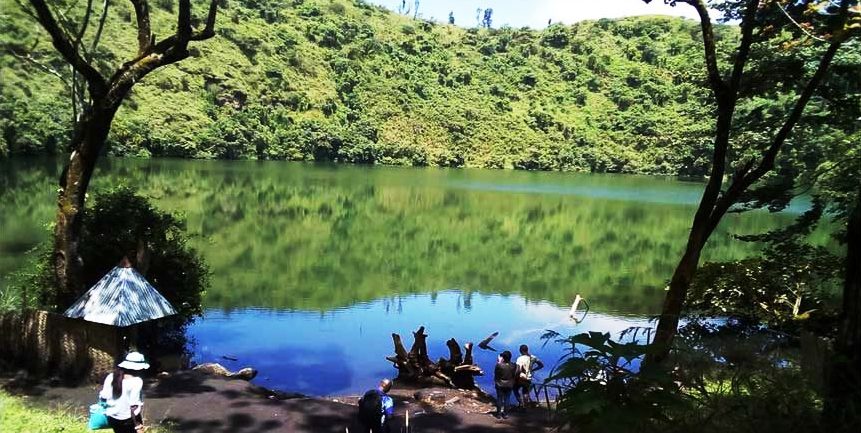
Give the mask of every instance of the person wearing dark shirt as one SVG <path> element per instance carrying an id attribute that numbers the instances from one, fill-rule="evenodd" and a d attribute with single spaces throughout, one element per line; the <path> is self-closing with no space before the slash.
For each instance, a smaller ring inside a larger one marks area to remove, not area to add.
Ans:
<path id="1" fill-rule="evenodd" d="M 507 413 L 510 398 L 518 373 L 518 368 L 516 364 L 511 363 L 512 355 L 510 351 L 505 351 L 500 354 L 494 372 L 494 384 L 496 389 L 497 401 L 497 411 L 493 416 L 504 419 L 508 417 Z"/>
<path id="2" fill-rule="evenodd" d="M 394 404 L 393 400 L 388 394 L 392 386 L 391 380 L 387 379 L 383 379 L 379 384 L 377 388 L 367 391 L 359 401 L 359 419 L 366 431 L 370 430 L 373 433 L 390 433 L 390 421 L 393 415 L 394 409 Z"/>

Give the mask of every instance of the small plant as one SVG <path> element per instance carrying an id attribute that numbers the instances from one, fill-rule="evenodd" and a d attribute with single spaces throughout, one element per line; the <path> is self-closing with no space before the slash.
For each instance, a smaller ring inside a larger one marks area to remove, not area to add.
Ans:
<path id="1" fill-rule="evenodd" d="M 545 382 L 560 386 L 561 394 L 557 409 L 564 428 L 573 428 L 580 432 L 621 432 L 663 430 L 669 429 L 671 418 L 666 414 L 686 405 L 686 400 L 675 380 L 672 372 L 640 370 L 640 361 L 651 348 L 636 341 L 636 334 L 623 333 L 622 337 L 630 335 L 632 341 L 625 343 L 614 342 L 609 333 L 591 332 L 565 337 L 554 331 L 549 331 L 541 338 L 547 341 L 553 340 L 568 347 L 561 363 L 555 367 Z"/>

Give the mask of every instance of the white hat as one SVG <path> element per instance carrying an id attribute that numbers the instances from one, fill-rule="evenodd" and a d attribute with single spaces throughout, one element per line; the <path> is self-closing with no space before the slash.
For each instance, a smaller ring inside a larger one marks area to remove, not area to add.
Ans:
<path id="1" fill-rule="evenodd" d="M 131 352 L 126 356 L 125 360 L 118 364 L 118 367 L 125 369 L 132 370 L 144 370 L 149 368 L 150 366 L 145 360 L 144 355 L 138 352 Z"/>

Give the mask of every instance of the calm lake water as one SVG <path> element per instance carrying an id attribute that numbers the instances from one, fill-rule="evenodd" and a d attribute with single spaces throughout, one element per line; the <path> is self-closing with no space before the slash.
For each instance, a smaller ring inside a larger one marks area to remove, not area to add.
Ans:
<path id="1" fill-rule="evenodd" d="M 296 163 L 105 159 L 95 174 L 94 189 L 122 183 L 137 187 L 165 209 L 184 213 L 193 245 L 200 250 L 213 271 L 212 286 L 204 297 L 206 312 L 189 330 L 195 362 L 220 362 L 233 369 L 251 364 L 261 371 L 256 381 L 264 386 L 319 395 L 356 394 L 371 386 L 381 377 L 396 374 L 384 357 L 393 353 L 390 334 L 397 331 L 411 344 L 411 331 L 426 325 L 431 358 L 448 355 L 443 341 L 454 336 L 460 342 L 479 341 L 493 331 L 501 331 L 494 347 L 513 351 L 524 342 L 550 366 L 556 362 L 564 349 L 553 342 L 542 347 L 541 335 L 549 328 L 567 335 L 592 330 L 617 333 L 631 326 L 646 326 L 659 309 L 664 286 L 680 253 L 703 184 L 658 177 L 530 172 L 309 165 Z M 0 160 L 0 277 L 23 265 L 26 251 L 47 237 L 60 167 L 56 160 Z M 788 223 L 804 202 L 779 215 L 760 212 L 728 216 L 707 248 L 705 260 L 739 259 L 756 251 L 753 246 L 732 239 L 732 234 L 758 233 Z M 592 308 L 585 321 L 577 325 L 566 316 L 575 294 L 582 294 Z M 476 359 L 491 372 L 496 353 L 478 350 Z M 489 389 L 490 375 L 478 381 Z"/>

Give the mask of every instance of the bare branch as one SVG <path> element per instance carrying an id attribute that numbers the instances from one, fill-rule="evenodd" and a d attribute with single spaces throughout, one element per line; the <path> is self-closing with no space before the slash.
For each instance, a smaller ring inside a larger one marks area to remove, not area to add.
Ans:
<path id="1" fill-rule="evenodd" d="M 789 134 L 801 117 L 806 106 L 815 91 L 824 78 L 828 69 L 841 45 L 840 41 L 830 44 L 820 61 L 816 71 L 806 85 L 789 115 L 783 124 L 770 145 L 763 154 L 761 163 L 746 176 L 744 188 L 745 188 L 764 175 L 765 173 L 773 168 L 776 156 Z"/>
<path id="2" fill-rule="evenodd" d="M 81 107 L 81 112 L 83 112 L 84 100 L 85 100 L 83 94 L 78 94 L 78 73 L 73 69 L 72 71 L 71 100 L 73 111 L 73 115 L 72 120 L 73 124 L 78 120 L 79 106 Z M 73 48 L 76 54 L 80 56 L 79 49 L 83 38 L 89 25 L 90 18 L 92 13 L 92 8 L 93 0 L 87 0 L 86 9 L 80 29 L 76 33 L 73 44 Z M 85 53 L 84 56 L 87 61 L 89 61 L 89 54 Z"/>
<path id="3" fill-rule="evenodd" d="M 87 0 L 87 4 L 80 30 L 78 31 L 73 44 L 73 49 L 77 52 L 81 44 L 83 38 L 89 25 L 90 18 L 92 13 L 93 0 Z"/>
<path id="4" fill-rule="evenodd" d="M 147 0 L 130 0 L 134 8 L 138 30 L 138 45 L 139 43 L 138 55 L 140 56 L 147 52 L 152 44 L 153 37 L 151 31 L 149 8 Z"/>
<path id="5" fill-rule="evenodd" d="M 807 30 L 796 21 L 786 10 L 779 2 L 774 2 L 777 8 L 781 10 L 786 18 L 797 28 L 809 37 L 817 41 L 822 42 L 827 42 L 827 40 L 819 37 L 813 34 Z"/>
<path id="6" fill-rule="evenodd" d="M 99 22 L 99 25 L 90 49 L 89 55 L 87 60 L 90 61 L 95 53 L 99 43 L 107 16 L 109 7 L 109 0 L 104 0 L 102 12 Z"/>
<path id="7" fill-rule="evenodd" d="M 67 78 L 61 73 L 55 69 L 41 62 L 30 54 L 29 53 L 23 54 L 17 52 L 11 48 L 5 49 L 14 57 L 35 66 L 40 69 L 60 79 L 65 85 L 69 86 L 69 82 Z"/>
<path id="8" fill-rule="evenodd" d="M 23 12 L 38 22 L 38 18 L 31 8 L 27 7 L 23 2 L 23 0 L 14 0 L 17 5 L 18 3 L 18 5 Z"/>
<path id="9" fill-rule="evenodd" d="M 198 41 L 208 39 L 215 36 L 215 30 L 214 32 L 216 18 L 217 14 L 217 0 L 211 0 L 211 1 L 204 29 L 192 35 L 191 40 Z"/>
<path id="10" fill-rule="evenodd" d="M 57 50 L 76 71 L 82 74 L 88 83 L 91 95 L 95 96 L 104 93 L 106 86 L 105 80 L 99 72 L 91 65 L 82 58 L 58 24 L 44 0 L 29 0 L 35 10 L 40 23 L 50 35 L 54 46 Z"/>

